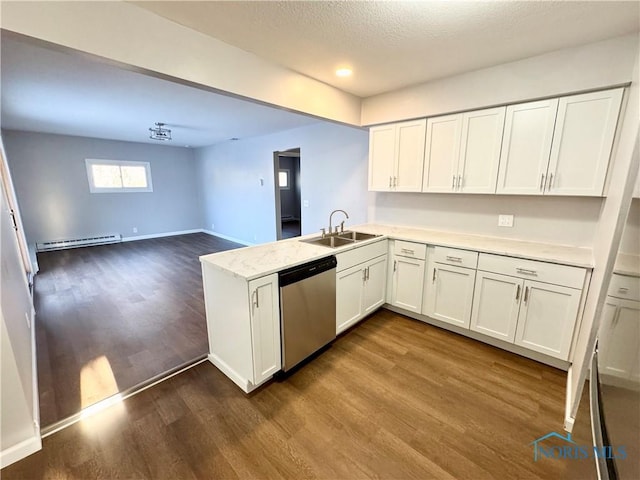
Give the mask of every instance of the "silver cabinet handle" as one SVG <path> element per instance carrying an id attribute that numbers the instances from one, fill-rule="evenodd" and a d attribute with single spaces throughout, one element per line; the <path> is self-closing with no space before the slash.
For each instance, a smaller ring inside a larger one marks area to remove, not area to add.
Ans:
<path id="1" fill-rule="evenodd" d="M 518 301 L 520 299 L 521 287 L 520 285 L 517 285 L 517 290 L 515 300 Z"/>
<path id="2" fill-rule="evenodd" d="M 392 176 L 389 176 L 389 188 L 393 187 L 392 186 Z"/>
<path id="3" fill-rule="evenodd" d="M 401 248 L 401 252 L 413 255 L 415 254 L 415 251 L 411 249 Z"/>
<path id="4" fill-rule="evenodd" d="M 367 267 L 367 282 L 370 278 L 370 267 Z"/>
<path id="5" fill-rule="evenodd" d="M 394 264 L 393 269 L 394 273 L 397 269 L 397 262 L 398 261 L 394 260 Z"/>
<path id="6" fill-rule="evenodd" d="M 363 269 L 363 276 L 362 278 L 363 282 L 366 282 L 367 278 L 366 271 L 366 269 Z"/>
<path id="7" fill-rule="evenodd" d="M 537 276 L 537 271 L 523 268 L 519 267 L 516 267 L 516 272 L 521 274 Z"/>
<path id="8" fill-rule="evenodd" d="M 550 191 L 552 187 L 553 181 L 553 173 L 550 173 L 548 178 L 548 182 L 547 191 Z"/>
<path id="9" fill-rule="evenodd" d="M 545 174 L 542 174 L 541 176 L 540 187 L 540 191 L 544 191 L 544 186 Z"/>
<path id="10" fill-rule="evenodd" d="M 529 293 L 529 287 L 525 287 L 524 300 L 525 305 L 528 301 Z"/>
<path id="11" fill-rule="evenodd" d="M 460 189 L 461 187 L 462 180 L 462 176 L 460 175 L 458 175 L 457 188 Z"/>
<path id="12" fill-rule="evenodd" d="M 436 277 L 436 269 L 435 266 L 433 270 L 432 283 L 435 283 Z"/>
<path id="13" fill-rule="evenodd" d="M 619 287 L 618 290 L 619 293 L 623 293 L 624 294 L 628 293 L 629 289 L 630 288 L 624 287 Z"/>
<path id="14" fill-rule="evenodd" d="M 450 188 L 455 189 L 456 177 L 456 175 L 453 175 L 452 178 L 452 187 Z"/>
<path id="15" fill-rule="evenodd" d="M 446 260 L 454 262 L 462 262 L 462 258 L 460 257 L 451 256 L 447 255 L 446 258 Z"/>
<path id="16" fill-rule="evenodd" d="M 255 300 L 253 303 L 253 304 L 255 308 L 259 308 L 259 298 L 258 291 L 257 289 L 252 292 L 252 296 L 253 298 L 255 294 Z"/>
<path id="17" fill-rule="evenodd" d="M 397 187 L 397 177 L 395 176 L 392 178 L 394 179 L 393 184 L 394 187 Z"/>

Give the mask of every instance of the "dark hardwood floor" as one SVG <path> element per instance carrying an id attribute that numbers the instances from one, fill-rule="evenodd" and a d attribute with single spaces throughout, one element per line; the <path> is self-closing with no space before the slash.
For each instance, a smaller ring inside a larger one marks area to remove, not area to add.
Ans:
<path id="1" fill-rule="evenodd" d="M 293 238 L 301 235 L 301 225 L 300 221 L 284 221 L 281 223 L 282 235 L 282 239 Z"/>
<path id="2" fill-rule="evenodd" d="M 208 361 L 44 439 L 43 450 L 1 471 L 3 480 L 31 478 L 152 478 L 182 479 L 195 478 L 315 478 L 338 479 L 372 478 L 405 479 L 595 479 L 594 461 L 544 458 L 534 463 L 531 441 L 551 431 L 562 432 L 566 373 L 431 326 L 382 310 L 337 339 L 331 348 L 286 379 L 270 383 L 247 396 Z M 572 437 L 579 445 L 589 445 L 588 406 L 583 403 Z"/>
<path id="3" fill-rule="evenodd" d="M 40 270 L 35 279 L 34 301 L 36 310 L 36 329 L 41 425 L 45 427 L 78 412 L 82 409 L 113 394 L 123 391 L 207 353 L 208 349 L 201 271 L 198 255 L 236 248 L 240 245 L 201 233 L 42 253 L 37 254 Z"/>

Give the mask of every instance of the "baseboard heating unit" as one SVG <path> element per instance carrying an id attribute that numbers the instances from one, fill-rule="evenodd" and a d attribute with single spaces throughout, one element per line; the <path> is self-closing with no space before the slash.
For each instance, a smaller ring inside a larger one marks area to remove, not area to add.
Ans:
<path id="1" fill-rule="evenodd" d="M 119 234 L 112 234 L 110 235 L 106 235 L 91 237 L 53 241 L 36 243 L 36 248 L 38 252 L 66 249 L 87 246 L 91 246 L 118 243 L 122 242 L 122 236 Z"/>

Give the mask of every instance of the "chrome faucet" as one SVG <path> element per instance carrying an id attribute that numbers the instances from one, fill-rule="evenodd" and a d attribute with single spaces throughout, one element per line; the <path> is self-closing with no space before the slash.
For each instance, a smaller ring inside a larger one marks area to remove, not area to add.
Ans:
<path id="1" fill-rule="evenodd" d="M 344 213 L 344 214 L 348 220 L 349 216 L 346 211 L 339 209 L 332 211 L 329 218 L 329 235 L 333 234 L 332 229 L 332 218 L 334 213 L 340 212 Z M 341 221 L 341 231 L 343 231 L 344 224 L 344 220 L 342 223 Z M 337 232 L 337 226 L 336 228 L 336 234 Z"/>

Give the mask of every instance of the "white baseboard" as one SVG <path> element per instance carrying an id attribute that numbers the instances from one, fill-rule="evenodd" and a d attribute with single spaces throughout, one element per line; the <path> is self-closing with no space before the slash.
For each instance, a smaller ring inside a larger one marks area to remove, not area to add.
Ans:
<path id="1" fill-rule="evenodd" d="M 39 434 L 35 434 L 34 436 L 19 443 L 0 452 L 0 468 L 4 468 L 38 451 L 42 449 L 42 442 Z"/>
<path id="2" fill-rule="evenodd" d="M 179 235 L 183 235 L 197 233 L 201 233 L 204 231 L 201 229 L 193 229 L 189 230 L 166 232 L 154 234 L 143 235 L 127 237 L 122 237 L 122 241 L 125 242 L 156 238 L 166 237 Z"/>
<path id="3" fill-rule="evenodd" d="M 208 356 L 208 360 L 215 366 L 247 394 L 254 388 L 249 380 L 245 379 L 240 375 L 225 362 L 216 355 L 210 353 Z"/>
<path id="4" fill-rule="evenodd" d="M 237 243 L 247 246 L 251 246 L 255 245 L 255 243 L 247 242 L 247 241 L 225 235 L 215 232 L 208 230 L 203 230 L 205 229 L 199 231 L 210 235 L 215 236 L 219 238 Z"/>

